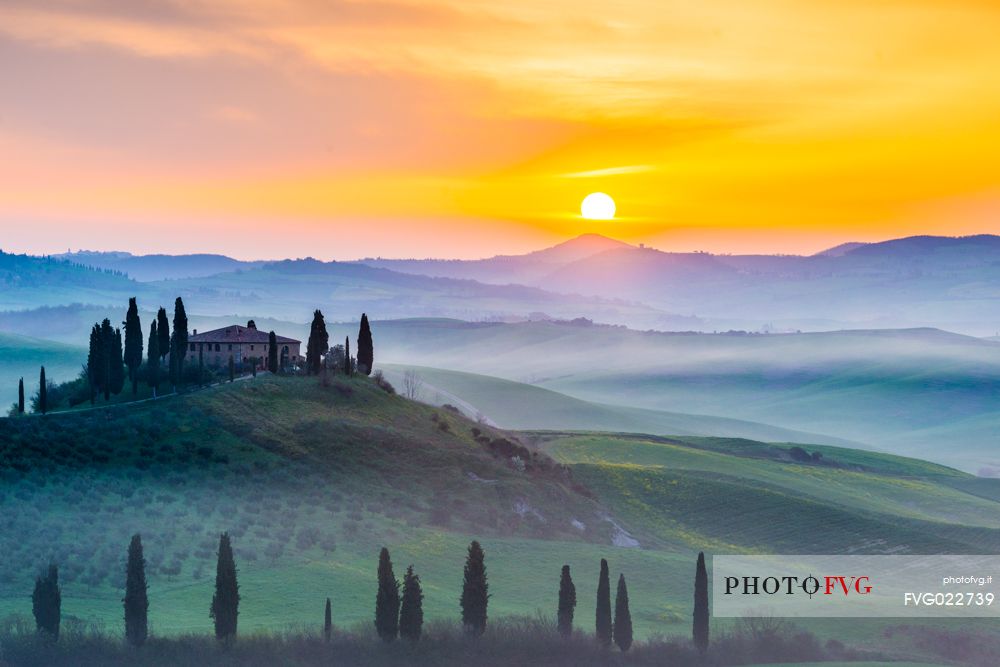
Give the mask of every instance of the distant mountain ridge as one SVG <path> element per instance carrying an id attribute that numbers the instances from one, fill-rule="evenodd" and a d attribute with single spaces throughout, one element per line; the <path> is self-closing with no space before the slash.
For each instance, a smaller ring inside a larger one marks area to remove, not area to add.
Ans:
<path id="1" fill-rule="evenodd" d="M 162 280 L 202 277 L 249 268 L 256 268 L 263 265 L 264 261 L 243 261 L 219 254 L 191 254 L 173 255 L 161 254 L 139 255 L 118 251 L 105 252 L 87 251 L 58 254 L 54 257 L 103 269 L 111 269 L 121 271 L 138 281 L 147 282 Z"/>
<path id="2" fill-rule="evenodd" d="M 307 298 L 336 310 L 362 308 L 383 317 L 440 316 L 468 319 L 567 318 L 581 317 L 639 328 L 668 329 L 779 331 L 879 328 L 935 327 L 978 336 L 993 335 L 1000 326 L 1000 236 L 916 236 L 875 243 L 845 243 L 812 256 L 784 255 L 729 255 L 669 252 L 593 234 L 587 234 L 524 255 L 502 255 L 476 260 L 370 258 L 351 262 L 322 262 L 314 259 L 245 262 L 221 255 L 133 255 L 121 252 L 82 252 L 51 258 L 20 258 L 22 269 L 3 272 L 13 256 L 0 256 L 0 281 L 11 287 L 0 298 L 0 311 L 77 303 L 104 305 L 119 302 L 126 294 L 156 301 L 178 294 L 199 298 L 213 312 L 265 313 L 277 318 L 300 321 Z M 87 273 L 83 263 L 100 271 Z"/>

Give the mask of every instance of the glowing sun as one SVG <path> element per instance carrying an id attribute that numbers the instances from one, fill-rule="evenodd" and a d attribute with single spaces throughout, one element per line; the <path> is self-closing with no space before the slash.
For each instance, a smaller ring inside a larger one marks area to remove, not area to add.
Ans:
<path id="1" fill-rule="evenodd" d="M 581 206 L 582 217 L 593 220 L 608 220 L 613 219 L 616 211 L 616 206 L 614 200 L 607 194 L 600 192 L 596 192 L 588 195 L 583 199 Z"/>

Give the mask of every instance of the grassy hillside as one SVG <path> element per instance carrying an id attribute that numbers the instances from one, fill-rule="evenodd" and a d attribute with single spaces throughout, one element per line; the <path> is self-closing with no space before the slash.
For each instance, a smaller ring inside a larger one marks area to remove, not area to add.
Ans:
<path id="1" fill-rule="evenodd" d="M 696 550 L 778 551 L 971 552 L 997 550 L 996 489 L 956 470 L 870 452 L 806 446 L 823 454 L 823 464 L 794 463 L 791 446 L 728 439 L 664 438 L 586 433 L 531 432 L 517 436 L 532 451 L 551 452 L 568 470 L 539 454 L 525 454 L 523 471 L 502 443 L 513 436 L 438 409 L 386 394 L 366 378 L 335 378 L 325 387 L 316 378 L 261 378 L 137 405 L 6 420 L 0 430 L 0 535 L 0 615 L 29 613 L 32 577 L 49 558 L 60 563 L 66 616 L 97 620 L 117 632 L 126 545 L 132 532 L 142 532 L 149 562 L 152 626 L 160 634 L 210 631 L 208 609 L 218 532 L 228 530 L 234 538 L 242 588 L 241 627 L 244 631 L 317 626 L 325 597 L 333 599 L 335 622 L 342 627 L 370 623 L 377 550 L 390 547 L 399 573 L 411 562 L 423 579 L 428 619 L 455 619 L 465 547 L 474 537 L 484 542 L 491 585 L 491 617 L 553 611 L 560 565 L 571 564 L 578 588 L 581 628 L 590 628 L 598 560 L 604 557 L 629 580 L 637 635 L 688 633 L 693 562 Z M 823 636 L 843 636 L 844 623 L 819 619 L 806 624 Z M 851 626 L 859 640 L 879 636 L 886 623 Z M 807 527 L 834 526 L 837 541 Z"/>
<path id="2" fill-rule="evenodd" d="M 536 322 L 521 324 L 472 323 L 438 320 L 376 323 L 374 330 L 380 362 L 410 363 L 418 358 L 422 365 L 483 374 L 536 385 L 594 403 L 670 412 L 724 417 L 824 435 L 988 474 L 1000 473 L 993 455 L 995 434 L 1000 422 L 1000 344 L 932 329 L 859 331 L 771 335 L 644 332 L 585 323 Z"/>
<path id="3" fill-rule="evenodd" d="M 828 436 L 784 429 L 760 423 L 702 415 L 677 413 L 589 402 L 536 386 L 483 375 L 423 367 L 383 364 L 382 368 L 394 383 L 401 386 L 404 373 L 409 369 L 417 374 L 422 383 L 419 399 L 434 404 L 452 404 L 466 411 L 471 418 L 481 414 L 502 427 L 514 429 L 564 429 L 661 434 L 702 435 L 751 438 L 769 441 L 788 441 L 842 444 L 846 442 Z"/>
<path id="4" fill-rule="evenodd" d="M 663 548 L 680 549 L 710 544 L 713 551 L 795 553 L 991 553 L 1000 547 L 1000 519 L 997 501 L 962 490 L 962 485 L 977 478 L 932 464 L 873 453 L 827 447 L 807 449 L 824 455 L 817 463 L 797 462 L 790 453 L 794 446 L 705 438 L 654 438 L 643 436 L 539 433 L 536 441 L 558 460 L 571 465 L 577 478 L 589 485 L 633 534 Z M 978 480 L 990 484 L 993 491 L 1000 490 L 1000 481 Z"/>
<path id="5" fill-rule="evenodd" d="M 67 381 L 77 376 L 86 358 L 86 351 L 82 348 L 9 334 L 0 333 L 0 415 L 5 415 L 9 406 L 17 400 L 17 380 L 23 376 L 25 384 L 26 401 L 30 401 L 30 396 L 37 391 L 38 386 L 40 366 L 45 365 L 48 379 L 57 382 Z"/>
<path id="6" fill-rule="evenodd" d="M 5 253 L 0 249 L 0 310 L 17 310 L 49 305 L 57 305 L 82 302 L 103 304 L 126 300 L 142 287 L 121 273 L 94 268 L 62 259 Z"/>
<path id="7" fill-rule="evenodd" d="M 564 562 L 595 572 L 600 555 L 609 555 L 613 529 L 600 506 L 561 469 L 542 458 L 525 456 L 523 471 L 489 445 L 504 435 L 481 426 L 477 440 L 471 423 L 456 415 L 388 395 L 366 379 L 336 381 L 324 388 L 313 378 L 264 378 L 139 405 L 7 420 L 0 431 L 3 517 L 0 526 L 0 551 L 5 554 L 0 574 L 0 614 L 30 611 L 24 604 L 37 568 L 51 558 L 62 564 L 65 614 L 117 623 L 125 546 L 132 532 L 143 533 L 151 570 L 152 622 L 158 633 L 209 630 L 207 610 L 218 532 L 229 529 L 236 545 L 244 594 L 242 624 L 247 630 L 316 622 L 327 594 L 335 600 L 337 624 L 350 625 L 369 618 L 377 548 L 389 545 L 400 569 L 412 562 L 424 579 L 429 617 L 455 617 L 465 548 L 473 537 L 482 539 L 488 554 L 496 614 L 531 611 L 552 606 L 550 591 Z M 617 567 L 631 567 L 648 586 L 660 585 L 690 565 L 689 556 L 628 551 L 616 559 Z M 638 611 L 637 628 L 649 633 L 659 621 L 656 600 L 650 600 L 645 613 Z M 522 557 L 530 557 L 538 575 L 524 578 Z"/>

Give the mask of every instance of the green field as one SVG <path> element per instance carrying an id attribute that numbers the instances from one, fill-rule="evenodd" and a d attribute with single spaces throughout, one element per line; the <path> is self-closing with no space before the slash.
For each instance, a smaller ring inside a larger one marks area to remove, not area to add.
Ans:
<path id="1" fill-rule="evenodd" d="M 45 366 L 48 380 L 58 382 L 69 381 L 79 374 L 82 365 L 86 360 L 86 350 L 72 346 L 10 334 L 0 333 L 0 414 L 5 415 L 9 406 L 17 400 L 17 387 L 18 379 L 23 377 L 25 381 L 26 402 L 37 391 L 40 367 Z"/>
<path id="2" fill-rule="evenodd" d="M 382 364 L 388 378 L 399 386 L 407 369 L 415 372 L 423 383 L 418 399 L 438 405 L 456 402 L 472 418 L 479 412 L 503 427 L 513 429 L 564 429 L 661 434 L 735 436 L 771 441 L 782 440 L 847 445 L 853 444 L 823 435 L 790 430 L 754 422 L 703 415 L 677 413 L 596 403 L 578 399 L 552 390 L 490 376 L 434 368 L 388 364 Z"/>
<path id="3" fill-rule="evenodd" d="M 608 406 L 729 419 L 732 427 L 748 422 L 813 434 L 942 463 L 989 476 L 1000 474 L 994 455 L 995 434 L 1000 425 L 1000 344 L 932 329 L 839 331 L 795 334 L 704 333 L 644 331 L 580 322 L 474 323 L 446 319 L 379 322 L 375 329 L 380 362 L 408 363 L 492 376 L 551 390 L 587 402 Z M 735 435 L 760 439 L 777 439 L 748 430 Z"/>
<path id="4" fill-rule="evenodd" d="M 206 633 L 212 628 L 208 613 L 218 533 L 227 529 L 233 535 L 242 588 L 241 629 L 247 631 L 318 627 L 325 597 L 333 600 L 335 623 L 342 628 L 370 624 L 378 548 L 389 546 L 399 574 L 411 562 L 423 579 L 428 619 L 456 619 L 465 547 L 475 538 L 485 545 L 491 588 L 490 616 L 553 614 L 560 566 L 570 563 L 579 592 L 578 625 L 589 630 L 600 557 L 627 577 L 637 637 L 688 635 L 695 553 L 837 551 L 847 540 L 853 553 L 984 552 L 1000 548 L 996 490 L 984 480 L 938 465 L 865 451 L 805 445 L 809 452 L 821 451 L 823 463 L 801 464 L 790 459 L 791 446 L 733 439 L 539 431 L 510 434 L 468 420 L 458 414 L 384 393 L 368 379 L 261 378 L 128 406 L 5 420 L 0 435 L 0 549 L 5 555 L 0 581 L 0 616 L 30 613 L 30 592 L 35 572 L 50 559 L 60 563 L 64 614 L 118 631 L 125 550 L 131 533 L 142 532 L 149 564 L 151 625 L 157 634 Z M 891 619 L 860 622 L 817 619 L 800 623 L 820 637 L 846 637 L 905 658 L 934 657 L 913 649 L 908 638 L 886 639 Z M 495 444 L 516 438 L 531 451 L 518 463 Z M 960 629 L 990 633 L 989 623 L 965 622 Z"/>

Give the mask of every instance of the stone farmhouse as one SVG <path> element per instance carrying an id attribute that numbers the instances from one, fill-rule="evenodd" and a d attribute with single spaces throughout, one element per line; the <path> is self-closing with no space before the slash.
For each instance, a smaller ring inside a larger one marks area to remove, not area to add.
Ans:
<path id="1" fill-rule="evenodd" d="M 188 358 L 197 358 L 200 351 L 204 356 L 204 363 L 208 366 L 227 366 L 231 356 L 237 365 L 245 365 L 256 359 L 258 367 L 265 368 L 269 352 L 269 333 L 257 330 L 255 323 L 251 319 L 246 326 L 232 325 L 202 333 L 194 330 L 188 340 L 189 345 Z M 301 341 L 283 336 L 277 335 L 279 365 L 286 367 L 298 365 L 301 357 L 300 352 Z"/>

